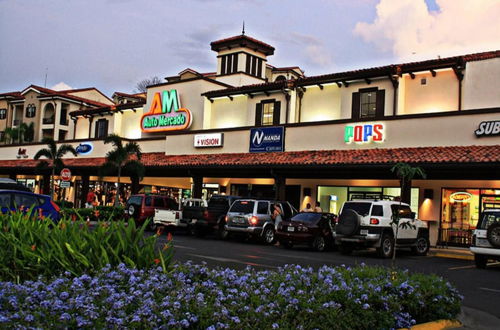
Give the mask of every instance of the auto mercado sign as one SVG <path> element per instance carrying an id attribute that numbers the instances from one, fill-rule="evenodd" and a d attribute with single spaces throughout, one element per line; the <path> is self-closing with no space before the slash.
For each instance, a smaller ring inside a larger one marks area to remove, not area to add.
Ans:
<path id="1" fill-rule="evenodd" d="M 141 119 L 141 130 L 146 133 L 155 132 L 179 130 L 183 130 L 190 127 L 192 120 L 192 116 L 190 110 L 181 107 L 179 96 L 176 90 L 164 91 L 155 93 L 148 113 L 144 114 Z"/>
<path id="2" fill-rule="evenodd" d="M 268 127 L 252 128 L 250 131 L 250 145 L 249 152 L 279 152 L 284 151 L 284 127 L 280 126 L 281 127 Z"/>

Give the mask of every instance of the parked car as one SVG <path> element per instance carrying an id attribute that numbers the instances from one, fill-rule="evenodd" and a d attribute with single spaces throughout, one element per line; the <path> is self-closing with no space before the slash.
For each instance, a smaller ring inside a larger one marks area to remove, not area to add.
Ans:
<path id="1" fill-rule="evenodd" d="M 329 247 L 333 247 L 335 242 L 335 234 L 336 216 L 331 213 L 302 212 L 294 216 L 288 221 L 281 222 L 276 232 L 277 239 L 281 245 L 287 248 L 291 248 L 295 245 L 302 244 L 306 244 L 318 251 L 323 251 Z"/>
<path id="2" fill-rule="evenodd" d="M 177 202 L 173 198 L 166 196 L 162 195 L 144 194 L 137 194 L 129 197 L 126 204 L 125 213 L 126 217 L 134 219 L 138 225 L 142 225 L 148 218 L 152 219 L 155 215 L 155 209 L 173 210 L 177 210 L 178 206 Z M 152 221 L 150 221 L 149 229 L 151 230 L 155 229 Z"/>
<path id="3" fill-rule="evenodd" d="M 192 219 L 197 219 L 202 217 L 207 205 L 206 200 L 200 199 L 193 199 L 185 199 L 181 202 L 180 209 L 175 210 L 169 209 L 163 209 L 155 208 L 155 214 L 152 223 L 151 229 L 156 230 L 157 226 L 165 226 L 173 228 L 184 228 L 191 232 L 192 226 Z"/>
<path id="4" fill-rule="evenodd" d="M 481 217 L 475 230 L 473 231 L 472 240 L 470 251 L 474 254 L 475 264 L 477 268 L 486 268 L 488 260 L 493 260 L 500 261 L 500 209 L 488 209 L 483 211 Z"/>
<path id="5" fill-rule="evenodd" d="M 49 196 L 37 194 L 30 192 L 15 190 L 2 190 L 0 192 L 0 208 L 2 213 L 5 214 L 11 211 L 22 210 L 20 211 L 27 212 L 31 210 L 33 216 L 40 217 L 49 218 L 55 222 L 60 221 L 60 208 L 53 202 Z"/>
<path id="6" fill-rule="evenodd" d="M 206 210 L 205 210 L 202 218 L 193 218 L 192 222 L 193 226 L 193 231 L 195 235 L 201 237 L 213 230 L 217 230 L 218 236 L 223 231 L 225 223 L 225 217 L 230 207 L 233 202 L 241 197 L 237 196 L 223 195 L 213 195 L 208 201 L 208 205 Z"/>
<path id="7" fill-rule="evenodd" d="M 0 178 L 0 189 L 9 190 L 14 190 L 30 192 L 32 191 L 27 187 L 24 185 L 12 179 L 8 178 Z"/>
<path id="8" fill-rule="evenodd" d="M 395 201 L 375 200 L 356 200 L 343 203 L 336 228 L 336 244 L 340 246 L 340 251 L 345 254 L 349 254 L 355 249 L 359 249 L 375 247 L 379 256 L 385 258 L 391 258 L 395 247 L 395 236 L 396 238 L 398 247 L 409 247 L 417 255 L 427 255 L 430 246 L 429 239 L 429 231 L 426 223 L 420 220 L 415 219 L 415 213 L 411 212 L 410 206 L 408 204 Z M 396 226 L 392 224 L 392 218 L 397 215 L 400 217 L 400 225 L 397 231 L 397 238 L 396 235 Z M 404 223 L 408 225 L 401 225 Z"/>
<path id="9" fill-rule="evenodd" d="M 281 220 L 286 221 L 293 217 L 297 212 L 294 207 L 285 201 L 264 200 L 254 199 L 239 199 L 234 202 L 228 212 L 226 218 L 226 224 L 221 234 L 221 238 L 227 238 L 229 234 L 236 233 L 244 234 L 247 236 L 261 238 L 265 243 L 270 244 L 275 243 L 276 222 L 272 217 L 272 205 L 277 203 L 283 212 Z"/>

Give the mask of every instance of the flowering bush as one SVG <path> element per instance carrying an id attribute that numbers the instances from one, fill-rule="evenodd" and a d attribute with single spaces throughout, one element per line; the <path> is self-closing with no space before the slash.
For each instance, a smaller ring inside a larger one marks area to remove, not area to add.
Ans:
<path id="1" fill-rule="evenodd" d="M 72 208 L 61 208 L 61 215 L 69 219 L 87 220 L 94 221 L 115 221 L 123 219 L 124 213 L 124 207 L 104 206 L 97 206 L 93 208 L 82 208 L 78 209 Z"/>
<path id="2" fill-rule="evenodd" d="M 85 221 L 75 221 L 63 219 L 56 224 L 48 219 L 38 219 L 28 213 L 17 213 L 0 215 L 0 280 L 9 280 L 18 282 L 29 279 L 35 279 L 41 275 L 48 277 L 61 274 L 67 271 L 74 275 L 92 274 L 108 264 L 116 266 L 123 263 L 131 267 L 146 268 L 155 266 L 161 263 L 166 269 L 171 257 L 172 250 L 170 243 L 158 250 L 156 235 L 146 237 L 144 233 L 145 225 L 141 227 L 136 227 L 133 221 L 129 223 L 123 221 L 109 222 L 99 222 L 95 227 L 90 228 Z"/>
<path id="3" fill-rule="evenodd" d="M 21 285 L 8 282 L 0 283 L 0 327 L 81 328 L 161 328 L 221 329 L 225 328 L 260 329 L 293 328 L 306 329 L 316 328 L 329 329 L 373 329 L 402 327 L 433 320 L 454 318 L 460 311 L 461 296 L 449 283 L 438 277 L 364 266 L 353 268 L 324 266 L 317 271 L 299 266 L 286 266 L 278 271 L 257 271 L 250 268 L 240 271 L 229 269 L 209 269 L 205 265 L 182 264 L 175 265 L 170 272 L 164 273 L 160 267 L 147 270 L 131 269 L 122 264 L 115 268 L 107 266 L 94 276 L 84 275 L 72 278 L 69 273 L 50 281 L 28 281 Z"/>

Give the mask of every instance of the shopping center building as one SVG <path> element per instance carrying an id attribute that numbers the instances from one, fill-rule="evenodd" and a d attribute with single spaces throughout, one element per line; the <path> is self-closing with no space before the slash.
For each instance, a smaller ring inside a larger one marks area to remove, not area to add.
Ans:
<path id="1" fill-rule="evenodd" d="M 189 68 L 174 76 L 166 77 L 164 83 L 149 86 L 145 101 L 138 95 L 115 93 L 112 100 L 93 100 L 104 104 L 89 104 L 65 110 L 55 104 L 55 121 L 67 118 L 67 133 L 51 131 L 51 135 L 84 151 L 76 157 L 66 155 L 65 164 L 73 173 L 71 187 L 58 194 L 78 203 L 82 201 L 89 188 L 114 186 L 115 177 L 99 177 L 99 169 L 112 146 L 103 143 L 104 136 L 114 133 L 139 144 L 143 153 L 142 160 L 147 172 L 141 183 L 145 192 L 166 192 L 178 196 L 209 196 L 214 193 L 287 199 L 298 208 L 319 200 L 324 210 L 337 213 L 344 201 L 357 198 L 384 198 L 402 195 L 397 177 L 390 169 L 399 161 L 423 168 L 428 176 L 412 180 L 410 203 L 420 218 L 429 221 L 432 243 L 467 245 L 482 210 L 500 205 L 500 51 L 495 51 L 306 77 L 301 67 L 274 67 L 267 62 L 274 52 L 272 46 L 243 34 L 210 43 L 217 61 L 216 72 L 201 73 Z M 11 142 L 0 147 L 0 174 L 31 183 L 37 191 L 46 191 L 49 173 L 38 170 L 33 155 L 45 145 L 38 142 L 22 143 Z M 27 91 L 0 94 L 0 125 L 13 125 L 12 109 L 27 114 Z M 43 119 L 39 119 L 35 141 L 44 134 Z M 40 103 L 51 97 L 42 91 L 35 96 Z M 123 180 L 130 184 L 129 172 Z"/>

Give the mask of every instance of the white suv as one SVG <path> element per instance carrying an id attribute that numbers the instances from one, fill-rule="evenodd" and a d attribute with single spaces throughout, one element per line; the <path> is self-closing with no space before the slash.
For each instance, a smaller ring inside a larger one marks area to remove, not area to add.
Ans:
<path id="1" fill-rule="evenodd" d="M 476 228 L 473 233 L 472 240 L 472 244 L 470 248 L 471 252 L 474 254 L 476 267 L 479 268 L 485 268 L 489 259 L 492 259 L 500 261 L 500 209 L 488 209 L 483 212 L 481 218 Z"/>
<path id="2" fill-rule="evenodd" d="M 410 247 L 416 255 L 427 255 L 430 246 L 429 239 L 429 231 L 426 223 L 420 220 L 415 220 L 415 213 L 411 211 L 409 204 L 394 201 L 376 200 L 352 200 L 344 203 L 342 207 L 336 228 L 336 244 L 340 246 L 340 251 L 345 254 L 349 254 L 355 249 L 375 247 L 379 256 L 385 258 L 389 258 L 392 256 L 395 246 L 394 238 L 397 231 L 397 247 Z M 392 218 L 397 212 L 399 215 L 399 227 L 396 232 L 396 225 L 392 223 Z"/>

